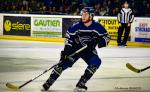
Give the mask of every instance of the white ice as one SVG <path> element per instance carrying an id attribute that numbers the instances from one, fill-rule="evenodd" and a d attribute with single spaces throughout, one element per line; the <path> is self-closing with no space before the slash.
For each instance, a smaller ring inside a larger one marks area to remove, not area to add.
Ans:
<path id="1" fill-rule="evenodd" d="M 107 47 L 105 48 L 97 49 L 98 53 L 102 60 L 102 63 L 100 67 L 92 78 L 87 84 L 88 88 L 89 91 L 104 92 L 131 92 L 135 91 L 142 92 L 150 92 L 150 70 L 147 70 L 141 73 L 135 73 L 126 68 L 126 63 L 130 63 L 136 67 L 139 68 L 144 68 L 150 65 L 150 48 L 137 48 L 131 47 L 127 48 L 111 47 Z M 28 80 L 32 78 L 33 78 L 41 73 L 46 69 L 50 67 L 59 61 L 60 53 L 64 46 L 64 44 L 62 43 L 39 42 L 27 41 L 18 41 L 0 40 L 0 92 L 15 92 L 5 87 L 7 86 L 4 85 L 8 82 L 18 86 L 24 83 Z M 50 89 L 51 90 L 68 90 L 72 92 L 71 90 L 73 90 L 80 77 L 84 72 L 84 71 L 87 66 L 85 62 L 83 60 L 79 59 L 73 66 L 73 67 L 67 70 L 65 70 L 61 76 L 54 84 Z M 41 92 L 42 85 L 49 76 L 51 72 L 50 70 L 49 72 L 40 77 L 34 81 L 23 87 L 20 91 L 21 92 Z"/>

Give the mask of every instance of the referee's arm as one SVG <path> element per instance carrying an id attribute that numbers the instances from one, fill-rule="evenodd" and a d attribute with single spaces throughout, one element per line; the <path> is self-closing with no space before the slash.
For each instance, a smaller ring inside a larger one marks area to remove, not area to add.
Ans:
<path id="1" fill-rule="evenodd" d="M 119 12 L 117 16 L 118 22 L 121 23 L 121 13 Z"/>
<path id="2" fill-rule="evenodd" d="M 132 10 L 131 12 L 132 12 L 129 17 L 129 23 L 132 23 L 134 19 L 134 15 Z"/>

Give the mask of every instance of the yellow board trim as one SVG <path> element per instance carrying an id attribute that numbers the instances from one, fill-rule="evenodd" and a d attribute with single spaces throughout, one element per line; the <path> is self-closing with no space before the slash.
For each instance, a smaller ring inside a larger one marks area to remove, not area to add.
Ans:
<path id="1" fill-rule="evenodd" d="M 0 40 L 3 40 L 1 39 L 6 40 L 23 40 L 32 41 L 36 41 L 49 42 L 64 42 L 64 38 L 43 38 L 39 37 L 41 38 L 37 37 L 33 37 L 23 36 L 0 36 Z"/>
<path id="2" fill-rule="evenodd" d="M 19 40 L 34 41 L 49 42 L 53 42 L 64 43 L 64 38 L 43 38 L 35 37 L 21 36 L 0 36 L 0 40 Z M 128 46 L 139 47 L 149 47 L 150 49 L 150 43 L 136 42 L 128 42 L 127 44 Z M 109 46 L 117 46 L 117 42 L 115 41 L 110 41 Z"/>

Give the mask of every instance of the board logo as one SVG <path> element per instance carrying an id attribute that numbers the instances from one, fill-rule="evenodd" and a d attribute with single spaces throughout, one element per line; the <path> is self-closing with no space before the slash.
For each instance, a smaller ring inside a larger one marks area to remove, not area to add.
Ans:
<path id="1" fill-rule="evenodd" d="M 4 16 L 3 23 L 3 34 L 6 35 L 13 35 L 26 36 L 30 36 L 31 28 L 31 18 L 30 17 L 26 17 L 14 16 Z"/>
<path id="2" fill-rule="evenodd" d="M 4 28 L 6 31 L 10 31 L 12 29 L 17 31 L 20 30 L 30 30 L 30 25 L 28 24 L 22 24 L 18 22 L 14 23 L 10 23 L 12 22 L 10 20 L 6 20 L 4 23 Z"/>
<path id="3" fill-rule="evenodd" d="M 11 21 L 10 20 L 6 20 L 4 23 L 4 28 L 7 32 L 11 30 Z"/>

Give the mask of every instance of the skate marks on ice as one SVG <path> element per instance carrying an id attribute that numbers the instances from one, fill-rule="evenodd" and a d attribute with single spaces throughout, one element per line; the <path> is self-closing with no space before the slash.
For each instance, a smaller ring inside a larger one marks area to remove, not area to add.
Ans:
<path id="1" fill-rule="evenodd" d="M 90 84 L 87 86 L 89 86 L 89 90 L 86 92 L 150 92 L 150 91 L 145 91 L 148 90 L 144 88 L 140 86 L 140 84 L 139 85 L 135 85 L 138 83 L 128 83 L 131 84 L 129 87 L 140 87 L 142 88 L 138 88 L 136 89 L 130 90 L 126 84 L 123 83 L 128 82 L 135 82 L 137 80 L 141 80 L 141 79 L 145 80 L 146 78 L 147 82 L 149 78 L 150 80 L 150 76 L 144 76 L 146 77 L 142 76 L 144 77 L 138 76 L 140 77 L 106 77 L 94 78 L 92 79 Z M 64 79 L 58 79 L 56 85 L 53 86 L 52 89 L 51 89 L 47 91 L 41 91 L 42 87 L 42 84 L 44 80 L 36 80 L 23 88 L 16 92 L 75 92 L 73 91 L 75 83 L 78 79 L 66 78 L 62 78 Z M 0 88 L 0 92 L 14 92 L 9 89 L 6 89 L 6 87 L 1 88 L 3 89 Z M 22 84 L 23 83 L 25 82 L 23 81 L 15 81 L 17 82 L 13 82 L 13 84 L 18 85 Z M 118 85 L 114 85 L 117 83 L 113 83 L 114 81 L 118 81 L 117 84 Z M 5 85 L 3 81 L 3 86 Z M 106 89 L 106 85 L 108 86 Z M 141 83 L 141 85 L 142 84 L 144 83 Z M 127 80 L 128 79 L 130 80 Z M 108 83 L 109 82 L 111 83 Z M 11 91 L 8 91 L 9 90 Z"/>
<path id="2" fill-rule="evenodd" d="M 48 91 L 41 91 L 42 83 L 46 80 L 49 75 L 50 72 L 26 86 L 19 91 L 13 91 L 6 88 L 5 85 L 6 82 L 11 82 L 16 85 L 19 85 L 25 82 L 29 79 L 36 76 L 37 75 L 47 68 L 58 62 L 59 58 L 59 54 L 60 52 L 63 48 L 63 44 L 49 43 L 32 42 L 16 41 L 0 41 L 0 92 L 73 92 L 74 87 L 79 78 L 79 77 L 84 73 L 80 71 L 83 70 L 83 72 L 86 66 L 85 62 L 79 60 L 71 69 L 64 72 L 61 79 L 58 79 L 57 83 L 53 85 L 53 88 Z M 142 68 L 148 65 L 149 65 L 150 55 L 150 49 L 148 48 L 124 48 L 112 47 L 108 47 L 106 48 L 98 49 L 98 53 L 99 55 L 102 59 L 103 63 L 100 68 L 89 82 L 91 82 L 88 84 L 89 90 L 86 92 L 150 92 L 150 86 L 149 88 L 150 82 L 150 75 L 149 70 L 141 73 L 142 74 L 137 74 L 127 69 L 125 66 L 126 63 L 130 63 L 134 65 L 137 67 Z M 141 89 L 137 90 L 128 90 L 120 89 L 121 87 L 124 88 L 129 87 L 127 86 L 134 87 L 141 87 Z M 144 90 L 149 90 L 147 91 Z"/>
<path id="3" fill-rule="evenodd" d="M 40 59 L 26 58 L 22 58 L 8 57 L 0 57 L 0 72 L 16 72 L 31 71 L 35 71 L 43 69 L 43 70 L 49 66 L 47 66 L 48 64 L 51 65 L 51 66 L 54 65 L 56 62 L 56 60 L 52 60 Z M 48 63 L 50 62 L 50 64 Z"/>

